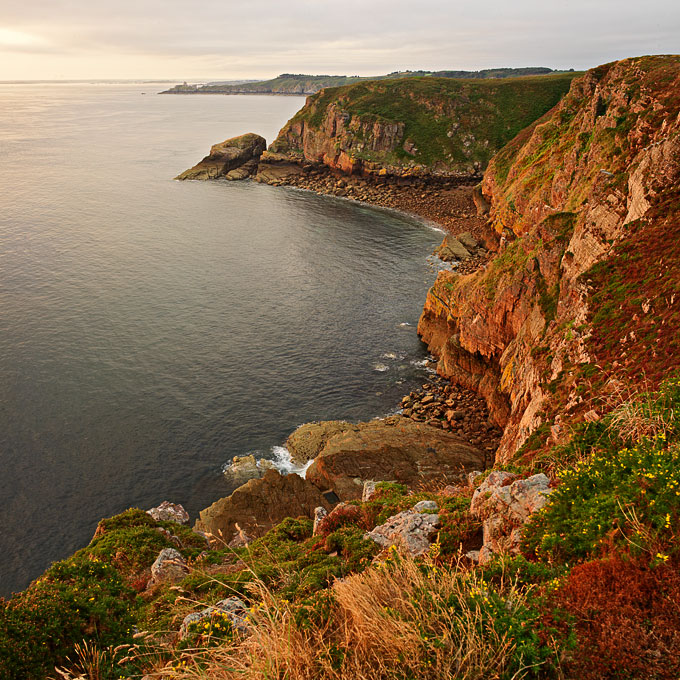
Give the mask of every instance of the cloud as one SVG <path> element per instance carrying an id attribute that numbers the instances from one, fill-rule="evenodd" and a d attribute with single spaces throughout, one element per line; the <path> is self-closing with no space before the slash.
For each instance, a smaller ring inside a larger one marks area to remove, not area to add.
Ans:
<path id="1" fill-rule="evenodd" d="M 520 0 L 479 3 L 457 0 L 370 0 L 345 0 L 341 3 L 322 0 L 251 0 L 247 3 L 230 0 L 204 0 L 199 4 L 176 0 L 34 0 L 30 3 L 6 3 L 0 9 L 0 25 L 8 36 L 26 36 L 25 42 L 0 39 L 0 49 L 16 53 L 18 58 L 0 62 L 0 78 L 30 77 L 23 69 L 40 69 L 39 52 L 45 52 L 45 68 L 55 66 L 46 53 L 63 55 L 58 64 L 72 77 L 111 77 L 116 61 L 126 71 L 120 77 L 267 77 L 282 71 L 374 74 L 404 68 L 480 68 L 492 66 L 540 65 L 583 68 L 626 55 L 677 50 L 677 37 L 680 33 L 680 4 L 673 0 L 648 0 L 643 4 L 629 0 Z"/>

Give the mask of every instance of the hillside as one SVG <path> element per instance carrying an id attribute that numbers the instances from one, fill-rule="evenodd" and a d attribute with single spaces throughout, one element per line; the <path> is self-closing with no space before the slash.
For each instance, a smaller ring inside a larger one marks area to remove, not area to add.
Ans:
<path id="1" fill-rule="evenodd" d="M 468 174 L 480 172 L 487 164 L 492 155 L 521 130 L 554 106 L 568 89 L 574 74 L 493 80 L 462 80 L 424 77 L 356 83 L 339 88 L 329 88 L 309 98 L 304 107 L 289 121 L 269 148 L 269 152 L 300 160 L 317 162 L 352 173 L 385 169 L 391 174 L 400 174 L 406 169 L 434 174 Z"/>
<path id="2" fill-rule="evenodd" d="M 222 84 L 196 86 L 178 85 L 160 94 L 285 94 L 306 95 L 313 94 L 327 87 L 335 87 L 362 80 L 357 76 L 340 76 L 293 74 L 281 74 L 275 78 L 265 81 L 252 82 L 235 85 L 220 85 Z"/>
<path id="3" fill-rule="evenodd" d="M 572 81 L 567 94 L 492 156 L 480 187 L 489 205 L 486 242 L 493 251 L 473 273 L 440 272 L 426 299 L 418 330 L 438 359 L 439 378 L 404 398 L 402 415 L 358 425 L 339 421 L 302 425 L 286 442 L 293 458 L 314 459 L 305 480 L 268 471 L 204 511 L 193 532 L 179 507 L 132 510 L 101 522 L 91 543 L 69 559 L 54 565 L 25 592 L 0 605 L 0 676 L 9 679 L 50 677 L 58 664 L 61 678 L 128 678 L 340 680 L 550 679 L 569 680 L 676 680 L 680 675 L 680 259 L 680 55 L 628 59 L 594 68 Z M 483 437 L 462 441 L 475 411 L 485 431 L 504 430 L 493 462 L 479 447 Z M 288 508 L 300 517 L 281 520 Z M 489 410 L 474 406 L 481 395 Z"/>
<path id="4" fill-rule="evenodd" d="M 360 81 L 416 77 L 473 78 L 506 78 L 533 75 L 542 75 L 552 73 L 552 69 L 541 67 L 526 67 L 524 68 L 508 68 L 486 69 L 478 71 L 414 71 L 396 72 L 385 75 L 367 77 L 293 74 L 282 74 L 275 78 L 266 81 L 246 82 L 235 84 L 222 83 L 199 85 L 177 85 L 160 94 L 297 94 L 310 95 L 328 87 L 337 87 Z"/>

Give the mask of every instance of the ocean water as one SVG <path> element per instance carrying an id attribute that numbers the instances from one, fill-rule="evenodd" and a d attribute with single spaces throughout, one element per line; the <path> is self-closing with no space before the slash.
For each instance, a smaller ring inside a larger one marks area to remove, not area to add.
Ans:
<path id="1" fill-rule="evenodd" d="M 342 200 L 248 182 L 176 182 L 171 178 L 199 160 L 214 142 L 252 130 L 272 140 L 281 126 L 303 103 L 303 97 L 158 96 L 159 84 L 0 85 L 0 595 L 23 588 L 53 561 L 87 544 L 99 520 L 132 506 L 148 508 L 166 499 L 184 504 L 192 515 L 232 490 L 221 471 L 233 456 L 253 452 L 262 457 L 281 458 L 280 446 L 296 425 L 319 418 L 367 419 L 394 411 L 401 395 L 423 380 L 425 351 L 414 330 L 433 272 L 427 258 L 441 236 L 427 226 L 403 216 Z"/>

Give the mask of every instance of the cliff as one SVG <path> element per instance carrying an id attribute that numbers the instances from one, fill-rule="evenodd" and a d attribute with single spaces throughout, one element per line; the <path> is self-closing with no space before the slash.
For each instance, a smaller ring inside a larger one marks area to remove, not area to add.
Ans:
<path id="1" fill-rule="evenodd" d="M 520 131 L 553 107 L 569 87 L 573 74 L 481 80 L 463 80 L 421 77 L 357 83 L 338 88 L 328 88 L 308 99 L 305 105 L 284 127 L 263 158 L 266 163 L 269 158 L 318 163 L 349 173 L 403 173 L 452 175 L 481 173 L 491 156 Z"/>
<path id="2" fill-rule="evenodd" d="M 680 58 L 672 55 L 629 59 L 595 68 L 575 80 L 558 106 L 521 133 L 492 159 L 481 186 L 491 206 L 490 226 L 501 239 L 498 255 L 484 270 L 463 277 L 442 271 L 428 294 L 418 331 L 439 360 L 438 372 L 480 392 L 486 398 L 495 421 L 506 429 L 496 459 L 509 463 L 533 433 L 524 452 L 566 440 L 570 432 L 567 424 L 606 413 L 614 384 L 618 392 L 636 388 L 643 379 L 653 389 L 677 362 L 680 315 L 677 299 L 680 287 L 677 269 L 680 201 L 677 184 L 680 177 Z"/>
<path id="3" fill-rule="evenodd" d="M 455 409 L 454 385 L 403 398 L 404 415 L 357 426 L 339 421 L 304 425 L 287 442 L 298 462 L 315 455 L 307 481 L 270 471 L 204 511 L 193 532 L 183 508 L 166 503 L 149 511 L 131 510 L 101 522 L 90 544 L 68 559 L 55 564 L 24 592 L 0 604 L 0 677 L 47 678 L 57 664 L 60 677 L 272 678 L 340 680 L 347 678 L 553 678 L 557 680 L 675 680 L 680 674 L 680 314 L 680 56 L 631 58 L 593 69 L 574 81 L 562 101 L 510 141 L 489 163 L 477 201 L 490 207 L 487 240 L 496 255 L 473 274 L 440 273 L 426 300 L 418 330 L 439 358 L 439 372 L 485 396 L 493 420 L 505 428 L 494 470 L 487 470 L 484 452 L 433 427 L 459 423 L 457 434 L 470 433 L 470 410 Z M 288 511 L 308 516 L 282 519 Z"/>

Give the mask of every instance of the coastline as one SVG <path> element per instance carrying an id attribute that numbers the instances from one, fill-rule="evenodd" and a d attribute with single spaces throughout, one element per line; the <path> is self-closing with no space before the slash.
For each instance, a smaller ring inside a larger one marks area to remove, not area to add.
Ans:
<path id="1" fill-rule="evenodd" d="M 475 202 L 473 195 L 478 182 L 477 178 L 453 178 L 427 177 L 405 182 L 400 178 L 347 175 L 321 167 L 312 174 L 291 173 L 272 179 L 252 178 L 256 181 L 342 199 L 395 212 L 417 220 L 441 233 L 445 243 L 447 235 L 471 234 L 482 247 L 468 259 L 455 262 L 455 272 L 462 274 L 470 274 L 485 266 L 491 258 L 497 242 L 488 227 L 486 218 Z M 503 430 L 490 417 L 490 412 L 485 400 L 472 390 L 457 384 L 439 374 L 435 374 L 417 389 L 405 394 L 395 407 L 398 415 L 455 434 L 468 443 L 479 447 L 486 455 L 486 467 L 492 467 Z M 375 416 L 372 420 L 383 420 L 384 416 Z M 425 306 L 427 289 L 422 300 Z"/>

